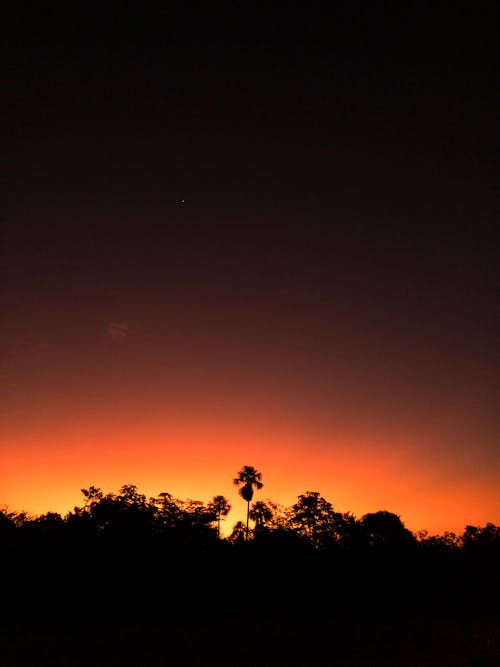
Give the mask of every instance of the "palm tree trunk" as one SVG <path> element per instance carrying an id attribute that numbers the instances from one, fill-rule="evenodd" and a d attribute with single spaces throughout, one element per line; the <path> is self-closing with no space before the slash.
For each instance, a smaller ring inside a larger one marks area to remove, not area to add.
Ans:
<path id="1" fill-rule="evenodd" d="M 248 540 L 249 524 L 249 501 L 247 501 L 247 510 L 246 529 L 246 538 L 244 539 Z"/>

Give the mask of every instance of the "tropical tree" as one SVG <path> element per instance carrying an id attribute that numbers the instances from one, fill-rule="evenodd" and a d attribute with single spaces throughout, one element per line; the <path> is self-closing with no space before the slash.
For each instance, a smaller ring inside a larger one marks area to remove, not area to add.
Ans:
<path id="1" fill-rule="evenodd" d="M 208 508 L 214 515 L 217 522 L 217 535 L 220 539 L 220 530 L 221 518 L 227 516 L 227 515 L 231 509 L 231 506 L 225 497 L 221 495 L 218 495 L 213 497 L 212 501 L 208 503 Z"/>
<path id="2" fill-rule="evenodd" d="M 343 516 L 334 510 L 332 504 L 320 495 L 319 492 L 307 492 L 299 496 L 296 503 L 291 508 L 291 514 L 290 518 L 291 526 L 300 534 L 305 536 L 316 546 L 325 545 L 332 542 L 336 542 L 342 536 L 345 520 Z"/>
<path id="3" fill-rule="evenodd" d="M 411 532 L 405 528 L 404 524 L 399 516 L 386 510 L 366 514 L 361 518 L 360 523 L 365 532 L 365 538 L 368 544 L 372 547 L 394 550 L 405 547 L 407 547 L 415 542 L 415 538 Z"/>
<path id="4" fill-rule="evenodd" d="M 250 504 L 253 497 L 254 488 L 258 490 L 263 487 L 263 483 L 261 481 L 263 475 L 252 466 L 244 466 L 233 480 L 234 485 L 239 486 L 239 493 L 247 503 L 246 534 L 246 539 L 248 539 L 249 524 Z"/>
<path id="5" fill-rule="evenodd" d="M 262 530 L 273 518 L 273 509 L 267 502 L 259 501 L 254 503 L 250 511 L 250 517 L 255 523 L 255 527 L 256 531 Z"/>
<path id="6" fill-rule="evenodd" d="M 245 541 L 247 537 L 247 534 L 245 526 L 242 521 L 238 521 L 234 526 L 231 535 L 229 536 L 229 540 L 234 543 L 239 543 Z"/>

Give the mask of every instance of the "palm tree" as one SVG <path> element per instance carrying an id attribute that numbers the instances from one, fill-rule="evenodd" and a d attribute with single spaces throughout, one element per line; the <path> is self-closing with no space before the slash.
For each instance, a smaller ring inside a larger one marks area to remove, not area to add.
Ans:
<path id="1" fill-rule="evenodd" d="M 261 482 L 262 474 L 256 470 L 253 466 L 244 466 L 237 474 L 238 476 L 232 480 L 235 486 L 241 487 L 239 490 L 240 495 L 247 501 L 246 537 L 248 540 L 249 523 L 250 503 L 253 497 L 254 489 L 260 489 L 263 487 L 263 483 Z"/>
<path id="2" fill-rule="evenodd" d="M 217 535 L 220 539 L 220 528 L 221 518 L 227 516 L 231 508 L 231 506 L 225 497 L 221 495 L 218 495 L 213 497 L 212 501 L 208 503 L 208 508 L 214 515 L 217 522 Z"/>
<path id="3" fill-rule="evenodd" d="M 256 532 L 263 529 L 267 523 L 271 521 L 273 517 L 273 512 L 271 506 L 262 501 L 258 501 L 254 503 L 250 512 L 250 517 L 255 523 L 255 530 Z"/>

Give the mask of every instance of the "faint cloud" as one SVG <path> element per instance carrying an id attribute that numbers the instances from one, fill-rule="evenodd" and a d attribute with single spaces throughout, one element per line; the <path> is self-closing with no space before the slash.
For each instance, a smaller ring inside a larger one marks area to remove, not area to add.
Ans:
<path id="1" fill-rule="evenodd" d="M 106 332 L 109 337 L 113 340 L 119 340 L 127 337 L 133 333 L 133 328 L 131 323 L 127 321 L 123 321 L 119 322 L 111 322 L 107 325 Z"/>

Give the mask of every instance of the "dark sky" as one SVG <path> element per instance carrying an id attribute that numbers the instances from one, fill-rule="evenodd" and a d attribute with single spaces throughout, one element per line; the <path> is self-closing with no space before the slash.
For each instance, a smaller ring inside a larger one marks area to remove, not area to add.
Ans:
<path id="1" fill-rule="evenodd" d="M 199 6 L 150 10 L 126 3 L 118 10 L 60 11 L 21 3 L 4 21 L 2 58 L 5 69 L 2 221 L 2 389 L 6 452 L 17 452 L 23 461 L 38 460 L 46 435 L 71 418 L 63 438 L 76 452 L 85 440 L 73 423 L 101 425 L 126 414 L 130 422 L 177 407 L 179 424 L 217 414 L 220 424 L 237 416 L 250 427 L 263 418 L 293 432 L 322 433 L 318 467 L 358 439 L 373 437 L 397 457 L 399 452 L 432 488 L 447 487 L 447 503 L 470 481 L 470 504 L 477 485 L 493 489 L 492 471 L 498 462 L 497 423 L 495 164 L 496 133 L 494 3 L 339 3 L 330 11 L 272 3 L 233 3 L 230 13 Z M 21 469 L 10 476 L 21 490 L 35 483 Z M 307 447 L 296 455 L 296 485 L 300 483 L 300 465 L 309 458 Z M 243 465 L 236 447 L 234 464 L 226 451 L 220 459 L 236 469 Z M 382 456 L 368 443 L 359 446 L 365 458 Z M 40 473 L 39 496 L 53 502 Z M 424 475 L 438 465 L 443 477 Z M 167 444 L 168 456 L 176 458 L 175 445 Z M 11 490 L 0 500 L 13 503 Z M 344 502 L 356 503 L 346 490 Z"/>

